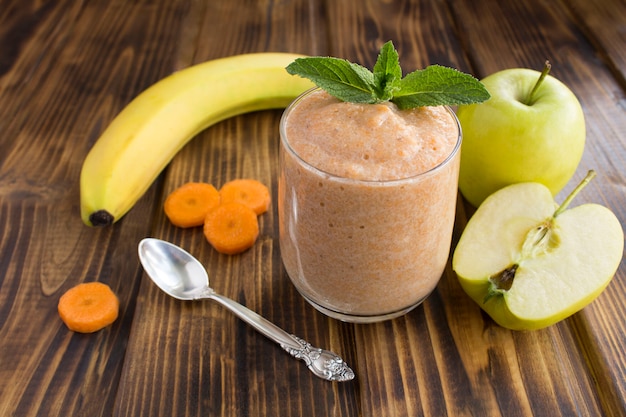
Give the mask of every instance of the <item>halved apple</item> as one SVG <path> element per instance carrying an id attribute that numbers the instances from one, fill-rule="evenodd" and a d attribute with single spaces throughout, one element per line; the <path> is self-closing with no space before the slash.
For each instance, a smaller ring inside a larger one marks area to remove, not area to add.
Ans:
<path id="1" fill-rule="evenodd" d="M 560 207 L 556 204 L 549 189 L 540 183 L 517 183 L 495 192 L 482 203 L 468 223 L 454 252 L 452 264 L 463 289 L 475 301 L 501 326 L 516 330 L 527 330 L 544 328 L 570 316 L 592 302 L 608 285 L 621 262 L 624 246 L 624 234 L 619 221 L 610 209 L 597 204 L 585 204 L 566 210 L 572 199 L 596 174 L 591 171 Z"/>

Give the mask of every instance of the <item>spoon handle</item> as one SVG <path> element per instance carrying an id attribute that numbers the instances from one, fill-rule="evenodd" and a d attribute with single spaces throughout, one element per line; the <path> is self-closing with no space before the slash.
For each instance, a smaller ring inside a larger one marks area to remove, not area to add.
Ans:
<path id="1" fill-rule="evenodd" d="M 228 309 L 259 332 L 278 344 L 295 358 L 303 360 L 314 374 L 325 379 L 339 381 L 346 381 L 354 378 L 354 373 L 337 354 L 311 346 L 308 342 L 294 335 L 293 336 L 255 312 L 229 298 L 213 292 L 214 293 L 208 294 L 208 298 L 212 299 Z"/>
<path id="2" fill-rule="evenodd" d="M 299 348 L 300 344 L 287 332 L 253 311 L 233 300 L 217 293 L 213 293 L 209 297 L 216 301 L 237 315 L 241 319 L 253 327 L 259 332 L 282 346 L 285 345 L 294 348 Z"/>

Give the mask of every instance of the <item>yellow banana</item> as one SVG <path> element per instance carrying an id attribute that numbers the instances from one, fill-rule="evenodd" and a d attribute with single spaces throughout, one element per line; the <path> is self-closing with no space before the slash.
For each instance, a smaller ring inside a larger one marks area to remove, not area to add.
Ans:
<path id="1" fill-rule="evenodd" d="M 131 101 L 114 119 L 96 142 L 83 163 L 80 180 L 81 217 L 84 223 L 90 226 L 103 226 L 112 224 L 126 214 L 146 191 L 165 167 L 182 147 L 201 131 L 226 118 L 252 111 L 275 108 L 284 108 L 297 96 L 314 85 L 310 81 L 287 73 L 285 67 L 300 55 L 285 53 L 253 53 L 212 60 L 179 71 L 154 84 Z"/>

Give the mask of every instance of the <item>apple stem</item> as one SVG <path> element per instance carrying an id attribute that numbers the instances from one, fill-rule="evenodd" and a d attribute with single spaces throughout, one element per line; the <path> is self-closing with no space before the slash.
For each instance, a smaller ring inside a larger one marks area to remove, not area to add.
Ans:
<path id="1" fill-rule="evenodd" d="M 534 96 L 536 92 L 542 83 L 545 78 L 549 73 L 551 68 L 551 65 L 548 60 L 546 60 L 544 66 L 544 67 L 538 79 L 526 100 L 525 104 L 531 106 L 534 102 Z"/>
<path id="2" fill-rule="evenodd" d="M 564 211 L 565 211 L 571 202 L 580 191 L 596 176 L 595 170 L 589 170 L 587 174 L 583 179 L 577 186 L 567 197 L 554 213 L 552 217 L 555 218 L 559 215 Z"/>

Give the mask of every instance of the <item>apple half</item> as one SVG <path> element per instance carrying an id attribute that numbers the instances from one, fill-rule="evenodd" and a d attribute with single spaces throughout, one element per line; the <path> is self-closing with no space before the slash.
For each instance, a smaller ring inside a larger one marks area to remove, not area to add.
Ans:
<path id="1" fill-rule="evenodd" d="M 571 209 L 566 209 L 572 199 L 596 174 L 591 170 L 584 180 L 560 206 L 556 204 L 549 189 L 540 183 L 529 182 L 510 185 L 490 195 L 479 207 L 468 223 L 453 254 L 452 265 L 465 292 L 501 326 L 515 330 L 531 330 L 547 327 L 579 311 L 595 299 L 608 285 L 620 264 L 624 248 L 624 235 L 621 224 L 612 211 L 598 204 L 584 204 Z"/>

